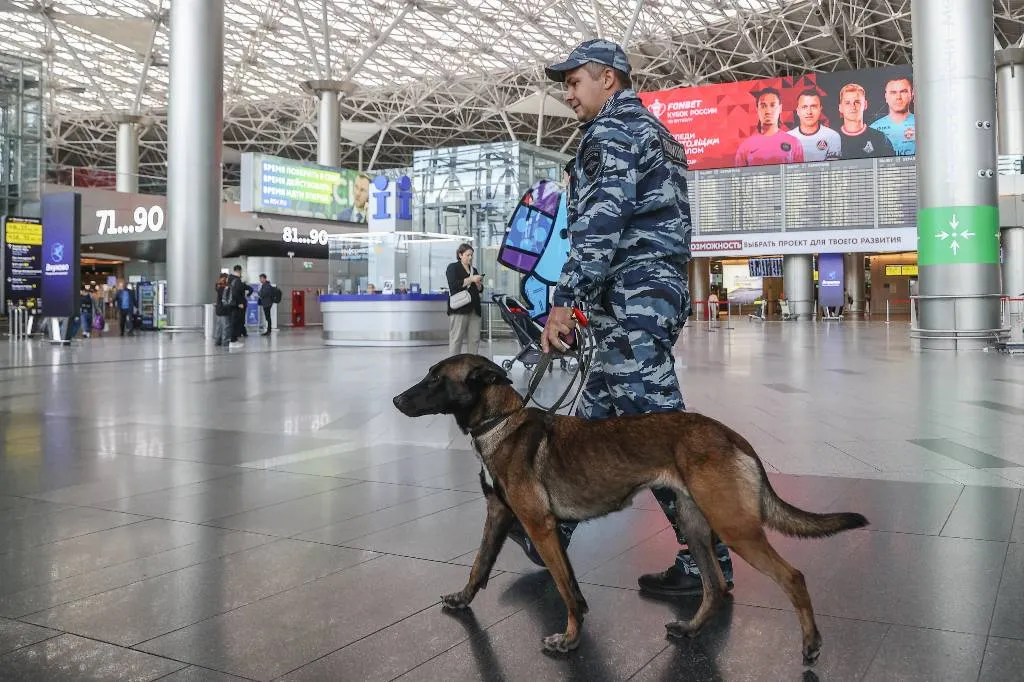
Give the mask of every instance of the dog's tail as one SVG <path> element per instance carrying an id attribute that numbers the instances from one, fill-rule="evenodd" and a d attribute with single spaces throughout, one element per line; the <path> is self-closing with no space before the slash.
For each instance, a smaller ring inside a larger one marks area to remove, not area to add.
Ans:
<path id="1" fill-rule="evenodd" d="M 794 506 L 781 499 L 775 491 L 759 458 L 752 456 L 759 469 L 761 481 L 760 507 L 764 522 L 767 526 L 787 535 L 805 538 L 817 538 L 830 536 L 840 532 L 866 526 L 869 522 L 862 514 L 849 512 L 831 513 L 817 513 L 809 512 Z"/>
<path id="2" fill-rule="evenodd" d="M 787 535 L 806 538 L 814 538 L 830 536 L 843 531 L 863 527 L 869 523 L 865 517 L 858 513 L 847 512 L 819 514 L 800 509 L 784 501 L 775 493 L 767 479 L 764 479 L 761 500 L 761 510 L 766 525 Z"/>

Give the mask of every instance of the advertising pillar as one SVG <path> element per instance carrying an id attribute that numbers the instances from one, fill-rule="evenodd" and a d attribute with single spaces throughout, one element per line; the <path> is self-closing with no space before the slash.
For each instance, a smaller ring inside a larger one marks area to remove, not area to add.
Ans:
<path id="1" fill-rule="evenodd" d="M 814 309 L 813 269 L 812 256 L 808 254 L 793 254 L 784 256 L 783 263 L 783 277 L 784 295 L 789 304 L 791 313 L 795 316 L 794 319 L 811 319 Z"/>
<path id="2" fill-rule="evenodd" d="M 80 282 L 81 195 L 73 192 L 55 194 L 44 194 L 41 201 L 43 232 L 42 246 L 41 313 L 44 317 L 57 318 L 71 318 L 78 314 Z M 70 341 L 71 323 L 65 325 L 60 341 Z"/>
<path id="3" fill-rule="evenodd" d="M 911 13 L 916 101 L 918 192 L 919 285 L 920 293 L 917 327 L 911 331 L 923 349 L 980 349 L 990 345 L 993 332 L 1000 326 L 999 216 L 997 207 L 995 65 L 992 47 L 993 4 L 972 0 L 913 0 Z"/>
<path id="4" fill-rule="evenodd" d="M 844 269 L 844 254 L 826 254 L 818 255 L 818 305 L 824 308 L 828 308 L 835 312 L 846 305 Z"/>
<path id="5" fill-rule="evenodd" d="M 169 329 L 200 330 L 204 325 L 203 305 L 212 302 L 211 287 L 218 273 L 221 254 L 221 159 L 223 118 L 223 0 L 176 0 L 171 4 L 168 112 L 168 197 L 169 225 L 166 242 L 168 283 Z"/>

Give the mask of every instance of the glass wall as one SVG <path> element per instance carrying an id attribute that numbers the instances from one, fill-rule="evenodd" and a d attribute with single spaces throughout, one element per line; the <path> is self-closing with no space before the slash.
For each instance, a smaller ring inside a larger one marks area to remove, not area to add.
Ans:
<path id="1" fill-rule="evenodd" d="M 381 232 L 360 234 L 333 234 L 328 237 L 329 255 L 329 277 L 328 294 L 366 294 L 371 284 L 377 293 L 389 289 L 389 293 L 439 293 L 447 290 L 446 267 L 452 262 L 460 240 L 449 235 L 414 232 Z"/>
<path id="2" fill-rule="evenodd" d="M 485 286 L 492 292 L 518 292 L 519 274 L 498 266 L 496 261 L 498 248 L 504 235 L 507 221 L 524 192 L 538 180 L 544 178 L 560 182 L 563 168 L 570 156 L 524 143 L 510 141 L 440 149 L 418 150 L 413 155 L 413 180 L 416 199 L 413 215 L 413 230 L 461 236 L 474 245 L 475 253 L 474 263 L 485 278 Z M 449 261 L 456 260 L 453 248 Z"/>
<path id="3" fill-rule="evenodd" d="M 0 214 L 12 214 L 38 218 L 43 164 L 43 144 L 44 126 L 42 102 L 42 66 L 40 62 L 0 53 Z"/>

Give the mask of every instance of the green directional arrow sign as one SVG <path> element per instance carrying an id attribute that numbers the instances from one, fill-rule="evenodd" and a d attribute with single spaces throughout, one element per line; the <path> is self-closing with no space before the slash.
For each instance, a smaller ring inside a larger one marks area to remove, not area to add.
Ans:
<path id="1" fill-rule="evenodd" d="M 920 265 L 972 263 L 999 264 L 999 217 L 998 208 L 994 206 L 959 206 L 918 209 L 918 261 Z"/>

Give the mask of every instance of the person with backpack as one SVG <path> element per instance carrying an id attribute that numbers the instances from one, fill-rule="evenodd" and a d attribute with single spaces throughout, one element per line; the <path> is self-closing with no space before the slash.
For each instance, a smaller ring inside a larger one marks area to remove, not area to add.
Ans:
<path id="1" fill-rule="evenodd" d="M 276 303 L 280 303 L 281 299 L 281 293 L 280 289 L 270 283 L 265 273 L 259 275 L 260 285 L 258 294 L 259 298 L 259 303 L 262 309 L 267 325 L 266 330 L 262 335 L 266 336 L 271 334 L 272 328 L 271 314 L 272 306 Z"/>

